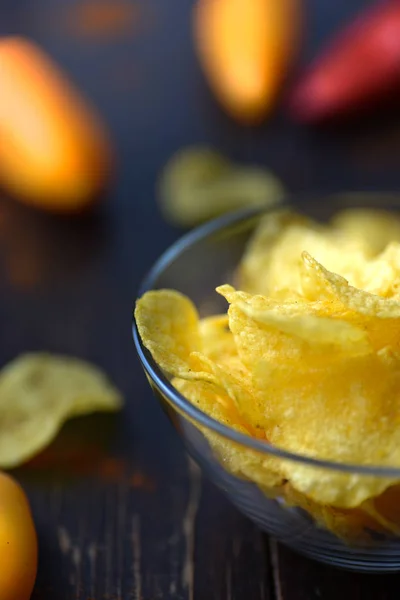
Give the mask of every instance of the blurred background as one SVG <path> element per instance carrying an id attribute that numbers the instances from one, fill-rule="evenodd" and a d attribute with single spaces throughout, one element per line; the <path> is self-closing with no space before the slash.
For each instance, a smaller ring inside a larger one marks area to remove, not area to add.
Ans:
<path id="1" fill-rule="evenodd" d="M 187 467 L 166 429 L 154 449 L 150 433 L 164 431 L 164 421 L 149 396 L 131 341 L 131 313 L 140 281 L 157 257 L 186 230 L 220 213 L 248 205 L 273 205 L 287 194 L 296 202 L 296 194 L 354 190 L 398 190 L 400 181 L 400 3 L 363 0 L 196 0 L 1 0 L 0 9 L 0 301 L 1 327 L 0 360 L 2 365 L 25 351 L 44 350 L 87 358 L 106 370 L 128 400 L 112 449 L 112 455 L 131 455 L 152 474 L 160 473 L 160 488 Z M 48 494 L 23 471 L 40 527 L 48 527 L 41 507 Z M 79 508 L 79 496 L 70 502 L 71 512 Z"/>
<path id="2" fill-rule="evenodd" d="M 53 330 L 52 343 L 68 350 L 75 348 L 74 330 L 79 331 L 79 318 L 85 322 L 85 294 L 90 296 L 95 285 L 105 295 L 118 295 L 119 314 L 111 317 L 117 321 L 123 313 L 126 326 L 134 294 L 141 277 L 157 256 L 181 233 L 181 229 L 166 222 L 159 208 L 157 183 L 163 168 L 175 153 L 190 146 L 209 146 L 241 165 L 256 165 L 273 173 L 289 193 L 357 189 L 396 189 L 399 183 L 400 117 L 392 107 L 379 108 L 360 120 L 358 112 L 339 123 L 301 123 L 292 118 L 284 103 L 298 77 L 334 34 L 374 2 L 359 0 L 330 2 L 309 0 L 300 2 L 300 41 L 283 41 L 277 56 L 267 53 L 266 66 L 274 71 L 275 60 L 286 77 L 283 84 L 277 77 L 277 97 L 270 101 L 266 90 L 266 108 L 254 125 L 235 118 L 218 98 L 209 80 L 193 29 L 193 2 L 179 2 L 112 0 L 47 0 L 12 2 L 5 0 L 0 7 L 0 27 L 3 36 L 18 34 L 33 40 L 52 58 L 68 80 L 96 109 L 106 129 L 115 158 L 113 175 L 89 218 L 49 217 L 40 210 L 25 210 L 11 199 L 6 185 L 1 201 L 2 291 L 4 320 L 9 342 L 1 346 L 2 360 L 9 358 L 21 347 L 20 337 L 39 343 L 42 332 L 39 314 L 45 314 L 49 328 Z M 108 311 L 93 326 L 93 335 L 100 336 L 99 325 L 111 320 Z M 279 17 L 284 31 L 292 17 L 282 6 Z M 283 64 L 279 53 L 286 52 L 286 46 L 293 46 L 293 55 Z M 65 309 L 65 325 L 48 323 Z M 20 315 L 25 315 L 24 333 L 18 331 L 23 325 Z M 108 302 L 104 296 L 99 301 L 106 307 Z M 207 36 L 207 23 L 200 34 Z M 34 305 L 27 300 L 33 293 Z M 27 339 L 26 325 L 32 331 Z"/>
<path id="3" fill-rule="evenodd" d="M 26 178 L 25 202 L 14 201 L 15 186 L 9 185 L 6 164 L 2 170 L 5 183 L 0 205 L 2 343 L 0 357 L 5 362 L 27 346 L 85 353 L 83 338 L 100 340 L 90 351 L 93 359 L 106 363 L 109 349 L 102 346 L 101 339 L 112 339 L 115 357 L 114 375 L 126 380 L 128 367 L 133 359 L 129 327 L 131 307 L 141 277 L 165 248 L 181 234 L 179 214 L 167 222 L 159 205 L 166 193 L 159 189 L 160 174 L 175 153 L 193 146 L 208 146 L 240 166 L 255 165 L 275 176 L 288 193 L 338 191 L 353 189 L 392 190 L 398 188 L 400 175 L 400 124 L 396 101 L 360 116 L 361 98 L 352 114 L 337 122 L 307 122 L 294 118 L 287 101 L 312 61 L 324 51 L 328 41 L 375 2 L 360 0 L 330 2 L 317 0 L 282 3 L 277 16 L 283 34 L 273 50 L 274 39 L 264 39 L 268 32 L 250 32 L 251 39 L 260 39 L 260 48 L 255 50 L 259 74 L 277 72 L 259 88 L 253 119 L 241 118 L 246 112 L 246 79 L 234 63 L 241 48 L 215 47 L 213 35 L 224 22 L 224 15 L 197 15 L 192 1 L 164 2 L 160 0 L 40 0 L 36 2 L 3 0 L 0 7 L 0 33 L 5 37 L 18 35 L 33 41 L 55 62 L 54 66 L 97 113 L 113 153 L 113 176 L 106 181 L 99 201 L 83 216 L 52 215 L 62 181 L 48 184 L 46 201 L 40 201 L 40 188 L 26 176 L 24 150 L 17 147 L 9 152 L 16 179 Z M 29 107 L 33 93 L 40 99 L 47 84 L 38 82 L 21 73 L 27 89 L 14 92 Z M 227 102 L 221 102 L 213 78 L 215 71 L 231 71 L 238 81 L 221 83 L 228 89 Z M 11 131 L 13 122 L 21 123 L 16 108 L 14 113 L 12 97 L 0 115 Z M 45 181 L 57 161 L 63 162 L 62 145 L 57 159 L 49 141 L 47 162 L 43 168 Z M 265 5 L 266 22 L 272 9 L 260 2 L 238 2 L 238 11 L 252 12 L 252 5 Z M 29 135 L 30 152 L 41 137 L 39 113 L 37 132 Z M 263 196 L 268 183 L 262 182 L 260 194 L 245 191 L 239 202 L 245 204 L 248 195 Z M 68 103 L 56 118 L 68 125 Z M 186 204 L 197 205 L 197 196 L 188 194 Z M 65 201 L 75 205 L 73 185 Z M 332 73 L 333 85 L 340 86 L 343 79 Z M 233 27 L 227 38 L 242 40 Z M 202 49 L 209 44 L 213 52 L 207 57 Z M 236 100 L 239 108 L 234 115 L 230 109 Z M 18 131 L 24 146 L 24 132 L 21 124 Z M 83 169 L 92 169 L 82 157 Z M 33 160 L 31 170 L 37 174 L 38 168 Z M 297 4 L 297 17 L 289 10 Z M 358 69 L 353 64 L 350 80 Z M 87 201 L 83 193 L 81 203 L 84 208 Z M 289 30 L 295 18 L 296 31 Z M 74 143 L 79 147 L 79 130 Z M 58 129 L 50 120 L 49 129 Z M 43 115 L 50 115 L 44 104 Z"/>

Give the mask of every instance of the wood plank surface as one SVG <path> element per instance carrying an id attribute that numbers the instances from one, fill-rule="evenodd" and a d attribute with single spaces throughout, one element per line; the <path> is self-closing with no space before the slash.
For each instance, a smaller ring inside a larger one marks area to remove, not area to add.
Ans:
<path id="1" fill-rule="evenodd" d="M 131 311 L 139 283 L 151 264 L 182 232 L 165 224 L 157 208 L 155 191 L 158 171 L 174 151 L 187 144 L 208 143 L 236 159 L 270 166 L 285 182 L 290 191 L 399 188 L 400 182 L 400 120 L 372 122 L 361 128 L 348 126 L 340 131 L 309 130 L 293 126 L 280 112 L 259 130 L 245 130 L 227 118 L 213 100 L 201 74 L 191 45 L 190 0 L 129 0 L 123 9 L 95 0 L 5 0 L 0 5 L 0 34 L 19 33 L 33 37 L 59 62 L 88 97 L 95 102 L 109 126 L 117 152 L 118 176 L 95 217 L 81 220 L 56 220 L 21 208 L 4 196 L 0 201 L 0 306 L 1 322 L 0 359 L 2 364 L 23 351 L 44 350 L 73 354 L 96 362 L 107 371 L 126 396 L 126 407 L 119 417 L 92 416 L 69 423 L 52 447 L 15 473 L 29 494 L 40 539 L 40 566 L 33 600 L 167 600 L 273 600 L 312 600 L 316 598 L 396 598 L 388 592 L 388 580 L 399 591 L 399 579 L 349 575 L 315 564 L 273 544 L 271 561 L 269 541 L 224 498 L 186 458 L 183 447 L 152 395 L 137 360 L 131 336 Z M 367 2 L 360 0 L 308 0 L 305 4 L 307 26 L 302 61 L 309 60 L 330 33 Z"/>
<path id="2" fill-rule="evenodd" d="M 400 577 L 396 574 L 369 574 L 352 572 L 321 564 L 301 556 L 278 543 L 274 540 L 270 540 L 271 560 L 273 565 L 276 600 L 336 600 L 340 598 L 344 600 L 394 600 L 400 597 Z"/>

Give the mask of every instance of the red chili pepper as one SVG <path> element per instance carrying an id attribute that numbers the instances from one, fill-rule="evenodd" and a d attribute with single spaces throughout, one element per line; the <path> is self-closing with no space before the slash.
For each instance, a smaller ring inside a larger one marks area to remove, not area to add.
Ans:
<path id="1" fill-rule="evenodd" d="M 400 86 L 400 0 L 386 0 L 373 5 L 360 15 L 334 38 L 298 82 L 289 96 L 289 111 L 296 120 L 306 122 L 314 122 L 346 114 L 365 107 L 371 103 L 390 93 Z"/>

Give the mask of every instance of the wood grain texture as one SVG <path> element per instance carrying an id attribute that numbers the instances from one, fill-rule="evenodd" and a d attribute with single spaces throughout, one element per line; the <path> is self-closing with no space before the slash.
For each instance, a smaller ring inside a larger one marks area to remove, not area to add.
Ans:
<path id="1" fill-rule="evenodd" d="M 87 417 L 68 423 L 55 443 L 39 457 L 14 473 L 29 493 L 40 539 L 40 566 L 33 600 L 214 600 L 272 600 L 273 585 L 268 546 L 263 535 L 246 519 L 188 462 L 180 443 L 152 395 L 136 358 L 131 335 L 131 311 L 140 280 L 156 258 L 182 233 L 164 224 L 157 208 L 155 186 L 160 168 L 173 152 L 185 144 L 202 143 L 213 145 L 238 160 L 266 164 L 284 179 L 289 191 L 400 187 L 400 121 L 378 120 L 333 131 L 295 128 L 280 113 L 259 130 L 244 130 L 225 116 L 212 98 L 200 72 L 192 48 L 190 28 L 191 1 L 136 0 L 133 25 L 105 35 L 106 24 L 102 21 L 101 35 L 74 31 L 71 25 L 85 0 L 6 0 L 0 4 L 0 33 L 21 33 L 33 37 L 59 62 L 102 113 L 112 133 L 118 160 L 118 176 L 95 216 L 80 221 L 53 219 L 19 207 L 5 197 L 0 199 L 0 363 L 28 350 L 47 350 L 80 356 L 103 366 L 126 396 L 126 407 L 121 415 Z M 387 579 L 345 575 L 274 548 L 276 589 L 282 600 L 325 598 L 392 598 L 385 587 Z M 303 61 L 313 55 L 329 33 L 364 4 L 364 0 L 306 0 L 308 28 L 304 43 Z M 332 588 L 327 581 L 331 573 L 338 579 Z"/>
<path id="2" fill-rule="evenodd" d="M 274 541 L 270 541 L 271 557 L 274 569 L 276 600 L 337 600 L 338 598 L 360 600 L 393 600 L 399 598 L 400 590 L 400 575 L 374 575 L 354 573 L 319 564 L 314 561 L 302 557 Z"/>
<path id="3" fill-rule="evenodd" d="M 32 465 L 17 473 L 29 491 L 40 537 L 41 561 L 34 599 L 61 598 L 98 599 L 153 598 L 211 599 L 251 597 L 257 600 L 270 600 L 268 563 L 262 534 L 231 507 L 210 484 L 204 482 L 198 467 L 184 457 L 178 477 L 157 475 L 156 479 L 136 471 L 133 461 L 108 457 L 95 459 L 86 474 L 66 469 L 61 476 L 57 458 L 57 476 Z M 248 577 L 242 567 L 250 561 L 257 577 Z"/>

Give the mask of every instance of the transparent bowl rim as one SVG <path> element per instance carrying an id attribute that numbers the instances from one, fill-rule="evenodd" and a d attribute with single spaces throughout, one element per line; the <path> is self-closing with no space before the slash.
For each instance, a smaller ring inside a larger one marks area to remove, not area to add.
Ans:
<path id="1" fill-rule="evenodd" d="M 336 461 L 324 460 L 301 454 L 294 453 L 272 445 L 266 441 L 256 439 L 241 433 L 221 423 L 196 407 L 186 398 L 174 388 L 168 378 L 155 362 L 150 353 L 144 346 L 138 332 L 137 326 L 133 315 L 132 331 L 136 349 L 143 368 L 157 389 L 166 397 L 173 407 L 203 426 L 208 428 L 223 437 L 254 451 L 285 460 L 315 467 L 347 473 L 389 478 L 400 478 L 400 468 L 394 467 L 385 467 L 366 464 L 342 463 Z M 154 264 L 141 283 L 137 296 L 138 299 L 147 291 L 154 289 L 156 280 L 163 271 L 192 245 L 205 238 L 227 227 L 238 223 L 273 211 L 276 207 L 268 209 L 245 209 L 233 212 L 212 220 L 198 227 L 183 235 L 164 252 Z M 399 200 L 399 194 L 368 192 L 361 191 L 353 194 L 375 197 L 379 196 Z M 290 207 L 301 211 L 301 207 L 287 199 L 280 207 Z M 325 194 L 324 197 L 338 197 L 344 195 L 349 198 L 349 192 L 340 194 Z"/>

